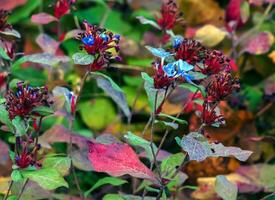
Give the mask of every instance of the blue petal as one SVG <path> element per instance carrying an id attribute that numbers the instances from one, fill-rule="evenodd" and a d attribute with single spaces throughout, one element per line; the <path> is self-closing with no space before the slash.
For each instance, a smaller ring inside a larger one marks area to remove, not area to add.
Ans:
<path id="1" fill-rule="evenodd" d="M 183 41 L 183 37 L 179 36 L 177 36 L 173 38 L 173 43 L 172 41 L 173 48 L 178 48 L 182 42 Z"/>
<path id="2" fill-rule="evenodd" d="M 190 81 L 191 83 L 193 79 L 194 81 L 194 77 L 189 74 L 188 74 L 184 72 L 182 75 L 182 76 L 186 81 L 190 83 Z"/>
<path id="3" fill-rule="evenodd" d="M 101 35 L 100 33 L 100 36 L 104 42 L 107 42 L 109 38 L 108 37 L 106 34 L 102 33 Z"/>
<path id="4" fill-rule="evenodd" d="M 89 35 L 89 36 L 82 38 L 82 42 L 86 45 L 90 46 L 94 44 L 94 39 L 92 35 Z"/>
<path id="5" fill-rule="evenodd" d="M 181 60 L 178 60 L 175 64 L 177 65 L 179 73 L 181 73 L 192 70 L 194 67 L 195 66 L 191 65 L 185 61 L 184 61 L 180 59 Z"/>
<path id="6" fill-rule="evenodd" d="M 114 38 L 117 40 L 120 40 L 120 35 L 116 34 L 115 36 L 114 34 Z"/>
<path id="7" fill-rule="evenodd" d="M 163 69 L 167 76 L 170 77 L 175 77 L 173 76 L 177 75 L 177 71 L 175 70 L 174 63 L 168 63 L 167 65 L 163 66 Z"/>
<path id="8" fill-rule="evenodd" d="M 153 55 L 157 57 L 164 58 L 170 56 L 171 54 L 170 52 L 166 52 L 164 49 L 160 48 L 156 48 L 148 46 L 145 46 Z"/>

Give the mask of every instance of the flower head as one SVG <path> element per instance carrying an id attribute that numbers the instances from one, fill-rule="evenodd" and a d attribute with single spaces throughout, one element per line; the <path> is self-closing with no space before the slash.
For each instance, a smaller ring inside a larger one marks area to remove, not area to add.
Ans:
<path id="1" fill-rule="evenodd" d="M 59 19 L 66 14 L 68 14 L 70 12 L 70 8 L 72 4 L 76 2 L 76 0 L 57 0 L 57 1 L 54 8 L 54 16 Z"/>
<path id="2" fill-rule="evenodd" d="M 206 49 L 201 45 L 198 41 L 190 39 L 183 39 L 180 44 L 176 43 L 178 44 L 174 46 L 176 55 L 175 56 L 176 60 L 181 59 L 188 63 L 192 65 L 197 65 L 195 64 L 203 60 Z"/>
<path id="3" fill-rule="evenodd" d="M 237 78 L 233 78 L 230 73 L 222 72 L 211 77 L 210 80 L 210 81 L 206 88 L 207 96 L 208 96 L 207 99 L 208 101 L 213 102 L 219 101 L 224 99 L 229 95 L 233 93 L 233 91 L 238 90 L 239 90 L 240 86 L 239 81 Z"/>
<path id="4" fill-rule="evenodd" d="M 23 82 L 19 82 L 18 84 L 17 82 L 17 91 L 10 90 L 8 91 L 6 97 L 5 95 L 6 101 L 6 107 L 9 113 L 9 116 L 11 120 L 15 118 L 17 116 L 24 117 L 22 118 L 29 117 L 32 113 L 33 109 L 38 106 L 48 106 L 52 103 L 48 101 L 49 96 L 48 95 L 48 91 L 47 87 L 35 87 L 35 88 L 28 86 L 29 85 L 25 86 L 24 87 Z"/>
<path id="5" fill-rule="evenodd" d="M 175 79 L 172 77 L 168 77 L 164 70 L 163 71 L 163 66 L 158 62 L 157 61 L 153 63 L 153 68 L 155 69 L 155 73 L 153 79 L 154 77 L 154 87 L 158 89 L 166 89 L 170 86 L 174 84 L 173 83 Z"/>
<path id="6" fill-rule="evenodd" d="M 161 15 L 158 19 L 157 17 L 156 20 L 158 24 L 161 28 L 163 30 L 168 30 L 173 29 L 177 20 L 179 16 L 179 14 L 177 11 L 178 9 L 176 4 L 174 0 L 169 0 L 165 2 L 163 2 L 161 9 Z"/>
<path id="7" fill-rule="evenodd" d="M 32 149 L 33 150 L 29 150 L 29 146 L 35 142 L 31 139 L 30 139 L 26 142 L 21 142 L 23 147 L 21 153 L 15 156 L 15 162 L 17 166 L 21 169 L 22 169 L 26 168 L 30 166 L 35 166 L 33 165 L 40 167 L 41 165 L 41 164 L 37 162 L 37 155 L 38 151 L 41 147 L 41 145 L 39 144 L 35 145 Z"/>
<path id="8" fill-rule="evenodd" d="M 221 52 L 216 50 L 209 50 L 205 51 L 205 57 L 203 61 L 203 65 L 201 67 L 199 64 L 199 69 L 202 73 L 207 75 L 216 74 L 220 72 L 224 71 L 228 72 L 231 71 L 230 59 Z"/>
<path id="9" fill-rule="evenodd" d="M 100 28 L 94 25 L 89 24 L 86 20 L 83 23 L 86 29 L 85 33 L 83 33 L 79 35 L 81 40 L 83 44 L 82 48 L 84 48 L 88 54 L 93 55 L 95 58 L 94 62 L 91 65 L 91 70 L 96 71 L 94 70 L 99 70 L 107 66 L 110 62 L 111 59 L 120 60 L 120 58 L 117 54 L 120 48 L 119 47 L 120 36 L 113 33 L 102 28 Z"/>
<path id="10" fill-rule="evenodd" d="M 210 104 L 206 102 L 204 102 L 203 106 L 203 110 L 201 116 L 202 123 L 206 125 L 214 125 L 212 124 L 220 125 L 225 123 L 225 121 L 222 115 L 221 115 L 218 107 L 214 105 L 215 106 L 210 106 Z"/>

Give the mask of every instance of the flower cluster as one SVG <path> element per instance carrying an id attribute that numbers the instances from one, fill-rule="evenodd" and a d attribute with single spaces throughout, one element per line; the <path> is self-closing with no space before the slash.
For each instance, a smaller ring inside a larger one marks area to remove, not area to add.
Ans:
<path id="1" fill-rule="evenodd" d="M 168 52 L 162 49 L 147 48 L 156 56 L 161 58 L 154 62 L 153 66 L 155 70 L 154 83 L 155 88 L 160 89 L 166 89 L 171 86 L 175 86 L 177 82 L 185 82 L 193 84 L 202 84 L 205 88 L 206 92 L 206 96 L 203 100 L 203 104 L 200 115 L 204 124 L 206 125 L 223 124 L 223 118 L 217 111 L 218 102 L 224 99 L 235 91 L 239 89 L 239 80 L 235 78 L 230 74 L 231 70 L 230 59 L 221 52 L 214 50 L 210 50 L 201 45 L 198 41 L 190 39 L 184 39 L 179 36 L 175 36 L 172 42 L 172 49 Z"/>
<path id="2" fill-rule="evenodd" d="M 94 62 L 91 64 L 90 69 L 91 71 L 95 71 L 100 70 L 108 66 L 111 60 L 121 60 L 121 58 L 117 55 L 120 49 L 119 47 L 120 35 L 113 34 L 113 33 L 102 28 L 90 24 L 85 20 L 83 23 L 85 27 L 85 32 L 80 34 L 79 36 L 83 44 L 81 48 L 84 48 L 88 54 L 93 55 L 95 58 Z"/>
<path id="3" fill-rule="evenodd" d="M 15 48 L 14 41 L 11 39 L 7 37 L 4 37 L 0 35 L 0 47 L 2 47 L 6 52 L 8 56 L 12 59 L 14 58 Z M 12 26 L 6 22 L 10 13 L 9 12 L 4 10 L 0 10 L 0 30 L 1 32 L 10 31 L 12 30 Z"/>
<path id="4" fill-rule="evenodd" d="M 67 14 L 71 11 L 70 10 L 71 5 L 75 3 L 77 1 L 75 0 L 57 0 L 57 1 L 54 7 L 54 16 L 59 19 L 66 14 Z"/>
<path id="5" fill-rule="evenodd" d="M 178 8 L 176 3 L 175 0 L 164 0 L 162 5 L 161 8 L 160 16 L 158 16 L 156 17 L 156 21 L 159 26 L 164 33 L 162 40 L 164 44 L 165 43 L 170 39 L 170 35 L 169 35 L 165 32 L 168 30 L 172 30 L 177 22 L 181 20 L 181 17 L 182 13 L 178 12 Z"/>
<path id="6" fill-rule="evenodd" d="M 28 139 L 28 141 L 27 142 L 23 141 L 20 141 L 22 147 L 22 151 L 15 156 L 15 162 L 18 168 L 19 167 L 21 169 L 28 168 L 26 167 L 32 166 L 41 167 L 41 165 L 38 161 L 37 163 L 37 156 L 38 152 L 41 147 L 41 145 L 40 144 L 32 145 L 34 144 L 34 141 L 32 139 Z M 33 145 L 34 147 L 30 150 L 30 146 Z"/>
<path id="7" fill-rule="evenodd" d="M 21 82 L 17 83 L 17 89 L 16 91 L 10 90 L 8 91 L 6 97 L 5 95 L 6 101 L 6 107 L 9 113 L 9 116 L 11 120 L 15 118 L 17 116 L 24 118 L 28 117 L 32 114 L 38 114 L 36 113 L 32 113 L 32 112 L 35 107 L 42 106 L 50 106 L 51 102 L 48 101 L 49 96 L 48 95 L 48 91 L 47 87 L 36 87 L 24 86 L 24 82 Z"/>

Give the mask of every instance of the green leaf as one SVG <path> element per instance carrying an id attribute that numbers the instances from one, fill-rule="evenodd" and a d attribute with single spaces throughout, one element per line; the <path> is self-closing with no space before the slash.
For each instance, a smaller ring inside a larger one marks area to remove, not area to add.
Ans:
<path id="1" fill-rule="evenodd" d="M 99 87 L 113 99 L 115 103 L 119 106 L 125 115 L 126 116 L 127 116 L 129 120 L 131 116 L 131 113 L 127 103 L 126 98 L 122 89 L 108 76 L 99 72 L 91 72 L 91 73 L 96 79 L 98 87 Z"/>
<path id="2" fill-rule="evenodd" d="M 137 146 L 143 148 L 145 150 L 146 154 L 150 160 L 153 160 L 153 156 L 152 149 L 150 145 L 150 142 L 130 132 L 128 132 L 126 136 L 125 134 L 124 137 L 130 145 L 135 146 Z M 157 148 L 155 144 L 153 144 L 153 148 L 155 155 L 156 153 L 158 148 Z"/>
<path id="3" fill-rule="evenodd" d="M 161 104 L 164 99 L 165 95 L 165 90 L 159 89 L 155 89 L 154 86 L 154 82 L 153 78 L 150 77 L 147 73 L 143 72 L 141 73 L 143 80 L 144 78 L 145 84 L 144 82 L 144 87 L 147 94 L 150 106 L 152 110 L 155 108 L 157 109 Z M 157 95 L 157 103 L 156 100 L 156 93 Z M 154 105 L 155 103 L 156 101 L 156 105 Z"/>
<path id="4" fill-rule="evenodd" d="M 171 177 L 179 166 L 181 165 L 184 160 L 186 156 L 182 153 L 179 153 L 171 155 L 163 160 L 161 164 L 161 173 L 167 177 Z"/>
<path id="5" fill-rule="evenodd" d="M 144 18 L 146 17 L 140 16 L 135 17 L 140 21 L 141 24 L 148 24 L 154 27 L 155 28 L 160 30 L 161 28 L 160 27 L 155 21 Z"/>
<path id="6" fill-rule="evenodd" d="M 26 125 L 24 121 L 21 117 L 17 116 L 12 120 L 12 123 L 15 129 L 15 136 L 22 136 L 26 134 L 26 129 L 27 129 Z"/>
<path id="7" fill-rule="evenodd" d="M 74 62 L 74 64 L 83 65 L 88 65 L 92 63 L 93 63 L 94 59 L 94 57 L 93 56 L 86 53 L 79 52 L 74 54 L 73 54 L 72 58 Z"/>
<path id="8" fill-rule="evenodd" d="M 18 200 L 18 197 L 14 195 L 10 196 L 6 199 L 9 200 Z"/>
<path id="9" fill-rule="evenodd" d="M 108 194 L 104 196 L 103 199 L 104 200 L 126 200 L 118 194 Z"/>
<path id="10" fill-rule="evenodd" d="M 189 90 L 193 93 L 194 93 L 198 90 L 200 91 L 204 98 L 206 95 L 206 94 L 204 86 L 200 85 L 197 85 L 193 83 L 192 84 L 188 83 L 183 83 L 178 86 L 181 88 L 187 89 Z"/>
<path id="11" fill-rule="evenodd" d="M 161 120 L 155 120 L 155 123 L 160 123 L 166 126 L 166 127 L 170 127 L 176 130 L 177 128 L 178 130 L 178 126 L 179 127 L 177 123 L 162 121 L 163 120 L 159 121 Z"/>
<path id="12" fill-rule="evenodd" d="M 235 200 L 237 199 L 237 195 L 238 191 L 237 185 L 229 181 L 228 181 L 226 177 L 222 175 L 220 175 L 216 177 L 215 188 L 215 190 L 220 197 L 225 200 Z"/>
<path id="13" fill-rule="evenodd" d="M 173 116 L 162 113 L 161 113 L 159 114 L 158 115 L 158 116 L 163 117 L 169 118 L 170 119 L 181 124 L 183 124 L 187 125 L 189 123 L 185 120 L 184 120 L 177 118 Z"/>
<path id="14" fill-rule="evenodd" d="M 2 47 L 0 47 L 0 56 L 5 59 L 8 60 L 12 60 L 10 58 Z"/>
<path id="15" fill-rule="evenodd" d="M 71 159 L 68 157 L 54 156 L 52 157 L 46 157 L 43 161 L 43 165 L 42 163 L 43 168 L 51 168 L 55 169 L 63 176 L 67 175 L 71 166 Z"/>
<path id="16" fill-rule="evenodd" d="M 14 24 L 25 18 L 26 18 L 30 15 L 32 11 L 38 7 L 41 3 L 41 1 L 39 0 L 28 0 L 24 5 L 17 8 L 13 10 L 12 15 L 8 18 L 8 22 L 12 24 Z"/>
<path id="17" fill-rule="evenodd" d="M 93 187 L 84 193 L 84 196 L 87 197 L 91 192 L 100 187 L 103 185 L 110 184 L 116 186 L 117 186 L 127 183 L 127 181 L 114 177 L 106 177 L 104 178 L 103 178 L 97 181 L 93 186 Z"/>
<path id="18" fill-rule="evenodd" d="M 248 18 L 249 20 L 250 12 L 250 6 L 249 2 L 247 2 L 245 1 L 241 3 L 241 16 L 242 22 L 245 22 L 243 23 L 247 22 Z"/>
<path id="19" fill-rule="evenodd" d="M 13 126 L 11 120 L 9 119 L 9 115 L 8 111 L 7 111 L 5 106 L 4 104 L 0 104 L 0 120 L 3 124 L 7 125 L 10 130 L 13 130 Z"/>
<path id="20" fill-rule="evenodd" d="M 14 182 L 18 182 L 23 180 L 23 177 L 20 171 L 18 170 L 13 170 L 11 174 L 11 178 Z"/>
<path id="21" fill-rule="evenodd" d="M 192 76 L 192 78 L 196 80 L 200 80 L 206 78 L 207 76 L 199 72 L 197 72 L 189 71 L 188 74 Z"/>
<path id="22" fill-rule="evenodd" d="M 243 150 L 237 147 L 226 147 L 222 145 L 224 144 L 218 143 L 219 144 L 213 143 L 209 143 L 207 139 L 202 135 L 196 132 L 192 132 L 185 136 L 183 137 L 180 144 L 183 150 L 187 152 L 190 160 L 202 161 L 206 159 L 208 157 L 226 157 L 233 156 L 237 159 L 241 161 L 246 161 L 253 152 L 245 150 Z"/>
<path id="23" fill-rule="evenodd" d="M 4 31 L 0 31 L 0 36 L 5 37 L 3 38 L 16 39 L 21 38 L 21 36 L 19 32 L 14 29 L 9 30 L 9 28 L 7 31 L 7 29 Z"/>
<path id="24" fill-rule="evenodd" d="M 80 113 L 81 117 L 86 125 L 92 129 L 99 130 L 103 129 L 104 128 L 115 120 L 116 116 L 116 113 L 112 104 L 106 99 L 102 98 L 98 98 L 98 99 L 91 101 L 84 102 L 80 104 L 79 103 Z"/>
<path id="25" fill-rule="evenodd" d="M 57 170 L 52 168 L 44 168 L 46 169 L 42 169 L 34 171 L 22 171 L 22 174 L 24 178 L 28 178 L 33 181 L 37 183 L 43 188 L 47 190 L 53 190 L 59 187 L 63 186 L 68 188 L 68 184 Z"/>
<path id="26" fill-rule="evenodd" d="M 31 111 L 37 113 L 43 116 L 47 116 L 53 114 L 54 112 L 54 111 L 51 107 L 43 106 L 40 106 L 36 107 Z"/>

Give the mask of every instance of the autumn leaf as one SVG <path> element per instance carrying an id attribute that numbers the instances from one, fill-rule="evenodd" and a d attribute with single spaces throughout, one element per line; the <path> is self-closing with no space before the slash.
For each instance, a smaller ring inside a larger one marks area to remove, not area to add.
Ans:
<path id="1" fill-rule="evenodd" d="M 196 39 L 200 41 L 206 46 L 211 47 L 215 46 L 221 42 L 225 37 L 226 36 L 226 32 L 215 26 L 208 24 L 210 25 L 206 25 L 196 31 L 195 38 Z"/>
<path id="2" fill-rule="evenodd" d="M 50 23 L 54 21 L 55 21 L 59 20 L 55 17 L 47 13 L 45 13 L 41 12 L 43 13 L 39 13 L 31 16 L 31 21 L 36 24 L 40 24 L 42 25 Z"/>
<path id="3" fill-rule="evenodd" d="M 94 142 L 88 142 L 89 147 L 89 151 L 88 156 L 94 171 L 99 172 L 104 172 L 116 177 L 128 174 L 135 177 L 144 179 L 148 179 L 152 181 L 157 181 L 152 171 L 143 164 L 138 158 L 137 154 L 133 150 L 128 144 L 118 143 L 106 144 L 102 144 Z"/>
<path id="4" fill-rule="evenodd" d="M 262 32 L 250 38 L 249 39 L 245 45 L 243 51 L 243 52 L 247 52 L 252 54 L 257 55 L 263 54 L 268 52 L 272 45 L 274 41 L 274 36 L 269 32 Z"/>

